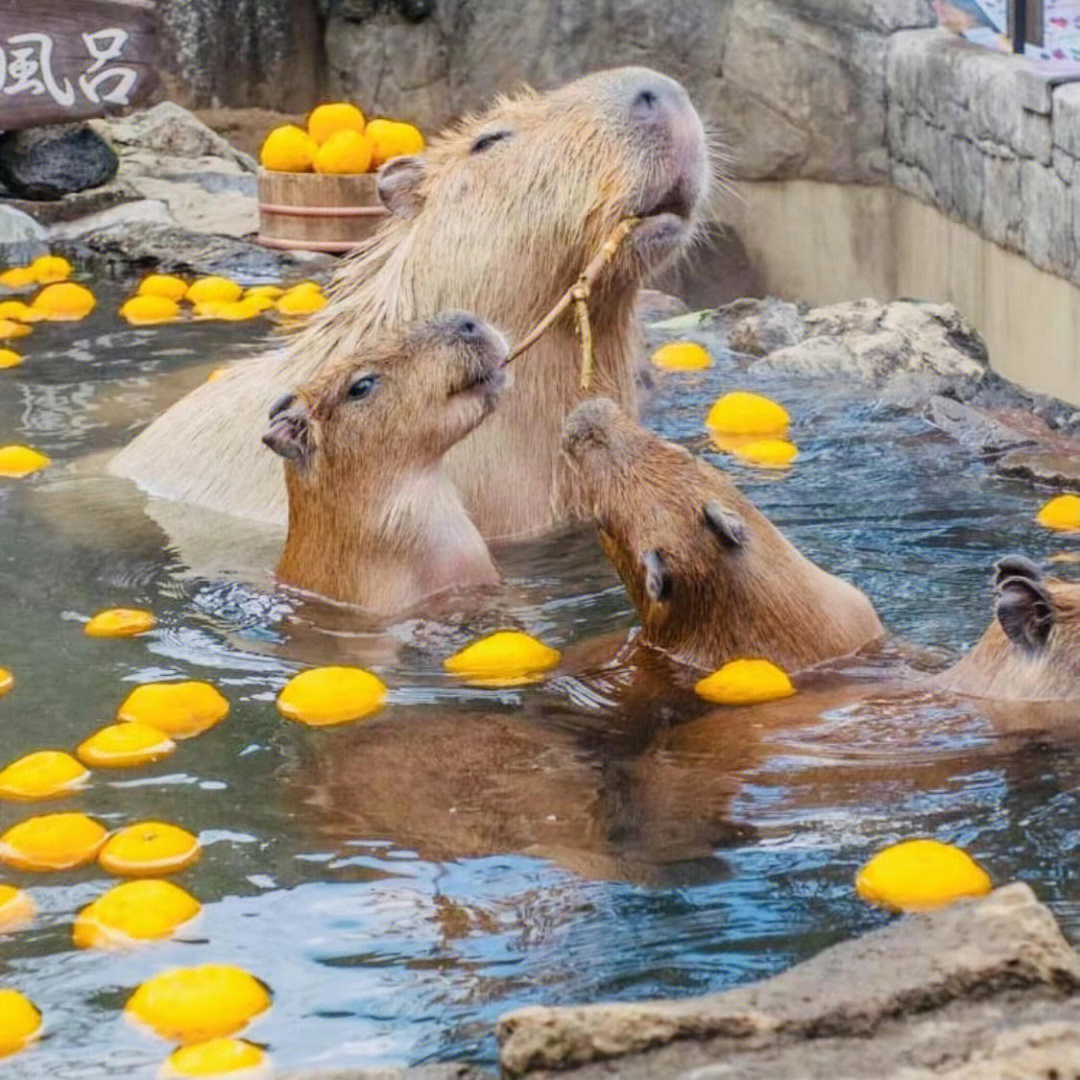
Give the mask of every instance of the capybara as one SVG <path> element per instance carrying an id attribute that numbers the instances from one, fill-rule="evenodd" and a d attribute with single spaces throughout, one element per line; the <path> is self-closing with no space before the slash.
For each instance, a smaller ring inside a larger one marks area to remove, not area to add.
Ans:
<path id="1" fill-rule="evenodd" d="M 933 680 L 942 688 L 971 696 L 1007 701 L 1060 701 L 1080 699 L 1080 584 L 1048 578 L 1036 564 L 1021 556 L 1013 555 L 1002 559 L 996 566 L 993 580 L 995 618 L 977 643 L 960 661 Z"/>
<path id="2" fill-rule="evenodd" d="M 624 68 L 592 74 L 549 93 L 526 92 L 500 100 L 434 140 L 425 155 L 393 159 L 378 174 L 379 195 L 392 214 L 369 244 L 338 269 L 327 306 L 277 350 L 234 366 L 225 377 L 197 388 L 163 414 L 110 462 L 110 472 L 133 479 L 149 493 L 273 523 L 286 521 L 286 500 L 279 468 L 257 449 L 269 405 L 287 388 L 305 381 L 328 361 L 351 355 L 371 331 L 456 308 L 468 308 L 517 341 L 555 305 L 621 220 L 634 215 L 642 220 L 595 285 L 591 304 L 595 357 L 594 388 L 636 415 L 635 370 L 640 343 L 633 305 L 642 277 L 688 244 L 709 186 L 709 158 L 701 122 L 680 84 L 646 68 Z M 580 351 L 569 311 L 518 363 L 519 374 L 494 417 L 447 455 L 447 468 L 481 532 L 486 538 L 539 532 L 564 515 L 554 496 L 561 421 L 584 393 L 579 386 Z"/>
<path id="3" fill-rule="evenodd" d="M 289 511 L 288 534 L 277 574 L 282 582 L 385 616 L 406 610 L 426 596 L 452 588 L 495 584 L 497 575 L 486 546 L 441 465 L 445 452 L 488 417 L 506 381 L 507 342 L 495 329 L 466 313 L 449 313 L 381 333 L 347 362 L 335 362 L 279 401 L 269 412 L 270 426 L 262 441 L 284 459 Z"/>
<path id="4" fill-rule="evenodd" d="M 762 657 L 790 671 L 853 652 L 883 635 L 883 629 L 869 600 L 856 588 L 822 570 L 802 555 L 721 473 L 678 446 L 645 430 L 609 399 L 599 398 L 579 404 L 566 419 L 562 443 L 567 469 L 562 483 L 581 514 L 595 523 L 601 541 L 641 617 L 641 642 L 661 649 L 683 662 L 710 671 L 733 659 Z"/>

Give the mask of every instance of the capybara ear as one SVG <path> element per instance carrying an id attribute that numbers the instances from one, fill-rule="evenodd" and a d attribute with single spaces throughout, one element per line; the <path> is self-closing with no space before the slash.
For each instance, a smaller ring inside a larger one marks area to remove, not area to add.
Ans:
<path id="1" fill-rule="evenodd" d="M 419 190 L 427 172 L 426 162 L 420 156 L 401 156 L 390 160 L 379 171 L 377 177 L 377 190 L 380 200 L 393 215 L 407 220 L 416 216 L 421 210 L 424 200 Z"/>
<path id="2" fill-rule="evenodd" d="M 725 548 L 733 549 L 741 547 L 745 541 L 746 525 L 741 515 L 725 507 L 717 501 L 709 501 L 703 508 L 702 512 L 705 523 Z"/>
<path id="3" fill-rule="evenodd" d="M 665 600 L 669 597 L 671 590 L 671 578 L 665 561 L 661 553 L 655 549 L 649 549 L 642 558 L 642 564 L 645 576 L 644 581 L 646 595 L 654 602 L 660 602 Z"/>
<path id="4" fill-rule="evenodd" d="M 270 427 L 262 437 L 263 443 L 280 456 L 300 464 L 309 458 L 313 449 L 313 443 L 309 414 L 304 406 L 295 404 L 297 395 L 289 393 L 277 400 L 269 412 Z"/>
<path id="5" fill-rule="evenodd" d="M 995 566 L 996 616 L 1006 636 L 1015 644 L 1031 652 L 1045 645 L 1054 621 L 1053 603 L 1039 567 L 1029 560 L 1020 556 L 1008 556 Z"/>

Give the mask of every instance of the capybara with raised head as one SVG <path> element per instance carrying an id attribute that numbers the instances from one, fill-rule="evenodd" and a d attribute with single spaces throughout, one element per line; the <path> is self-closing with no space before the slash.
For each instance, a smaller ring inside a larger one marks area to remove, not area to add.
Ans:
<path id="1" fill-rule="evenodd" d="M 304 381 L 327 362 L 352 354 L 371 331 L 458 307 L 474 311 L 518 341 L 556 304 L 621 220 L 633 215 L 641 221 L 596 283 L 591 304 L 595 357 L 594 388 L 636 415 L 635 368 L 640 339 L 632 307 L 643 276 L 688 244 L 709 185 L 709 159 L 701 122 L 680 84 L 649 69 L 628 68 L 596 73 L 545 94 L 527 92 L 501 100 L 434 140 L 425 155 L 393 159 L 378 174 L 379 195 L 392 214 L 373 240 L 337 271 L 328 305 L 282 348 L 234 367 L 225 377 L 196 389 L 164 413 L 111 461 L 110 472 L 131 478 L 150 493 L 272 523 L 287 518 L 281 472 L 256 451 L 266 411 L 283 389 Z M 569 311 L 517 364 L 521 371 L 493 419 L 449 453 L 446 466 L 485 537 L 519 535 L 543 530 L 564 515 L 556 500 L 555 470 L 562 420 L 584 394 L 579 385 L 580 351 Z"/>
<path id="2" fill-rule="evenodd" d="M 441 465 L 445 452 L 488 417 L 506 381 L 504 363 L 509 349 L 503 337 L 489 325 L 466 313 L 449 313 L 380 333 L 347 360 L 338 360 L 273 405 L 263 442 L 284 459 L 289 511 L 288 536 L 277 574 L 281 581 L 384 616 L 405 611 L 425 597 L 455 587 L 492 585 L 498 578 L 486 546 Z"/>
<path id="3" fill-rule="evenodd" d="M 579 514 L 594 522 L 605 550 L 623 581 L 642 620 L 641 643 L 662 649 L 682 662 L 709 670 L 738 658 L 765 658 L 788 670 L 797 670 L 827 659 L 851 653 L 884 634 L 874 609 L 862 592 L 810 562 L 722 474 L 682 448 L 645 430 L 608 399 L 599 398 L 579 404 L 566 418 L 562 446 L 567 465 L 563 483 Z"/>
<path id="4" fill-rule="evenodd" d="M 1022 556 L 1013 555 L 1002 559 L 996 566 L 993 581 L 995 618 L 977 643 L 961 660 L 933 680 L 941 688 L 964 694 L 1003 701 L 1049 701 L 1080 700 L 1080 584 L 1047 578 L 1039 566 Z"/>

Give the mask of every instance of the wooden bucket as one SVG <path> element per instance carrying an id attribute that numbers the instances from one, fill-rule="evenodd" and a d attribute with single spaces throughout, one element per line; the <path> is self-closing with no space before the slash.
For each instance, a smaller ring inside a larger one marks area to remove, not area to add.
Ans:
<path id="1" fill-rule="evenodd" d="M 347 252 L 368 238 L 389 213 L 378 199 L 375 174 L 327 174 L 275 172 L 259 168 L 258 176 L 260 230 L 258 241 L 265 246 L 283 249 L 301 249 L 337 253 Z"/>

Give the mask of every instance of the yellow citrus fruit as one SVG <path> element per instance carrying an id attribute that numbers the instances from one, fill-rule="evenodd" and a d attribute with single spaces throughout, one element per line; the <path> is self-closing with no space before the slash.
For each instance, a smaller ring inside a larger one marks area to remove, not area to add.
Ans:
<path id="1" fill-rule="evenodd" d="M 294 125 L 284 125 L 270 131 L 260 150 L 260 162 L 264 168 L 271 171 L 294 172 L 311 172 L 318 144 L 302 129 Z"/>
<path id="2" fill-rule="evenodd" d="M 88 770 L 72 756 L 63 751 L 43 750 L 25 756 L 10 764 L 0 771 L 0 799 L 38 800 L 70 793 L 85 782 L 89 775 Z"/>
<path id="3" fill-rule="evenodd" d="M 247 1077 L 264 1074 L 269 1062 L 268 1055 L 260 1048 L 246 1041 L 230 1038 L 216 1038 L 177 1049 L 171 1054 L 158 1074 L 161 1080 L 172 1080 L 191 1077 L 213 1077 L 241 1072 Z"/>
<path id="4" fill-rule="evenodd" d="M 28 266 L 14 267 L 0 273 L 0 284 L 10 289 L 23 289 L 38 283 L 36 273 Z"/>
<path id="5" fill-rule="evenodd" d="M 4 348 L 0 348 L 0 369 L 16 367 L 23 363 L 23 358 L 17 353 L 12 350 Z"/>
<path id="6" fill-rule="evenodd" d="M 26 325 L 22 322 L 7 318 L 2 318 L 0 321 L 0 339 L 7 339 L 21 337 L 25 336 L 30 333 L 30 327 Z"/>
<path id="7" fill-rule="evenodd" d="M 64 870 L 84 865 L 95 858 L 107 835 L 107 830 L 96 821 L 81 813 L 59 813 L 29 818 L 9 828 L 0 838 L 0 861 L 18 869 L 31 870 Z"/>
<path id="8" fill-rule="evenodd" d="M 962 898 L 982 896 L 990 892 L 992 887 L 990 877 L 975 860 L 960 848 L 931 839 L 915 839 L 893 845 L 879 852 L 859 870 L 855 882 L 858 895 L 869 902 L 902 911 L 928 910 Z"/>
<path id="9" fill-rule="evenodd" d="M 374 119 L 366 126 L 365 133 L 372 146 L 372 168 L 377 168 L 393 157 L 422 153 L 425 145 L 423 136 L 419 130 L 411 124 L 384 119 Z"/>
<path id="10" fill-rule="evenodd" d="M 13 988 L 0 989 L 0 1057 L 9 1055 L 23 1048 L 37 1033 L 41 1026 L 41 1015 L 37 1008 L 24 996 Z"/>
<path id="11" fill-rule="evenodd" d="M 176 744 L 168 735 L 149 725 L 137 722 L 121 722 L 104 727 L 83 741 L 76 749 L 76 755 L 86 766 L 112 768 L 129 767 L 152 763 L 167 757 L 175 750 Z"/>
<path id="12" fill-rule="evenodd" d="M 156 625 L 156 619 L 150 612 L 142 609 L 114 608 L 101 611 L 94 615 L 84 627 L 84 634 L 93 637 L 129 637 L 148 631 Z"/>
<path id="13" fill-rule="evenodd" d="M 1058 530 L 1075 530 L 1080 529 L 1080 495 L 1072 494 L 1063 494 L 1052 499 L 1041 508 L 1036 517 L 1037 523 L 1047 528 Z"/>
<path id="14" fill-rule="evenodd" d="M 148 1026 L 161 1037 L 187 1043 L 194 1043 L 232 1034 L 242 1028 L 254 1017 L 271 1006 L 270 995 L 262 984 L 246 971 L 227 965 L 207 964 L 202 966 L 169 969 L 152 977 L 137 988 L 125 1005 L 125 1015 Z"/>
<path id="15" fill-rule="evenodd" d="M 789 415 L 783 407 L 770 399 L 751 392 L 736 391 L 724 395 L 713 404 L 706 418 L 706 426 L 714 431 L 727 434 L 746 435 L 782 435 L 788 427 Z"/>
<path id="16" fill-rule="evenodd" d="M 138 721 L 152 726 L 174 738 L 181 739 L 196 735 L 213 726 L 225 717 L 229 710 L 229 703 L 212 684 L 199 681 L 153 682 L 140 685 L 131 692 L 117 710 L 117 719 L 121 721 Z"/>
<path id="17" fill-rule="evenodd" d="M 741 659 L 728 663 L 695 684 L 696 693 L 707 700 L 718 704 L 733 705 L 744 705 L 765 702 L 789 696 L 795 693 L 793 685 L 784 671 L 766 659 Z"/>
<path id="18" fill-rule="evenodd" d="M 528 634 L 517 631 L 499 631 L 482 638 L 444 660 L 443 665 L 446 670 L 474 685 L 495 687 L 517 685 L 533 681 L 543 672 L 555 666 L 561 658 L 560 652 L 545 645 Z"/>
<path id="19" fill-rule="evenodd" d="M 0 477 L 20 478 L 49 465 L 51 460 L 45 455 L 23 445 L 9 445 L 0 448 Z"/>
<path id="20" fill-rule="evenodd" d="M 317 173 L 328 174 L 354 174 L 366 172 L 371 164 L 372 156 L 372 145 L 364 134 L 355 130 L 342 130 L 332 135 L 319 147 L 314 160 L 314 168 Z"/>
<path id="21" fill-rule="evenodd" d="M 225 321 L 244 321 L 256 317 L 264 310 L 273 304 L 270 300 L 262 301 L 255 299 L 242 299 L 220 304 L 216 312 L 216 317 Z"/>
<path id="22" fill-rule="evenodd" d="M 387 688 L 377 676 L 358 667 L 328 666 L 305 671 L 293 677 L 280 692 L 277 701 L 278 709 L 286 718 L 314 726 L 327 726 L 359 719 L 377 710 L 385 700 Z"/>
<path id="23" fill-rule="evenodd" d="M 163 822 L 147 821 L 128 826 L 113 833 L 100 850 L 98 860 L 103 869 L 119 875 L 144 877 L 176 872 L 193 863 L 198 857 L 201 846 L 198 838 L 180 827 Z"/>
<path id="24" fill-rule="evenodd" d="M 346 131 L 363 132 L 365 125 L 365 119 L 360 109 L 349 103 L 337 102 L 320 105 L 311 112 L 307 124 L 307 134 L 318 144 L 323 144 L 334 135 Z"/>
<path id="25" fill-rule="evenodd" d="M 31 263 L 29 269 L 34 273 L 36 281 L 42 284 L 46 284 L 65 281 L 70 277 L 73 269 L 71 263 L 64 257 L 52 255 L 46 255 L 38 258 Z"/>
<path id="26" fill-rule="evenodd" d="M 14 300 L 0 301 L 0 319 L 20 321 L 35 321 L 36 317 L 32 308 L 22 301 Z"/>
<path id="27" fill-rule="evenodd" d="M 699 344 L 691 342 L 669 342 L 658 349 L 651 355 L 651 362 L 657 367 L 668 370 L 697 370 L 709 367 L 712 362 L 711 354 Z"/>
<path id="28" fill-rule="evenodd" d="M 229 370 L 229 365 L 223 365 L 213 369 L 207 376 L 207 382 L 214 382 L 223 377 Z"/>
<path id="29" fill-rule="evenodd" d="M 159 296 L 178 301 L 185 297 L 188 287 L 187 282 L 177 276 L 158 274 L 148 274 L 139 284 L 136 295 L 145 296 Z"/>
<path id="30" fill-rule="evenodd" d="M 208 276 L 196 280 L 188 287 L 185 298 L 193 304 L 209 301 L 219 301 L 230 302 L 239 299 L 243 292 L 243 288 L 237 283 L 227 278 L 219 276 Z"/>
<path id="31" fill-rule="evenodd" d="M 119 884 L 85 907 L 76 916 L 73 927 L 73 942 L 79 948 L 116 948 L 142 941 L 168 937 L 178 927 L 199 913 L 202 905 L 183 889 L 165 880 L 143 879 Z"/>
<path id="32" fill-rule="evenodd" d="M 43 313 L 46 318 L 57 321 L 66 321 L 82 319 L 92 311 L 96 304 L 96 300 L 92 292 L 84 286 L 67 281 L 48 285 L 33 299 L 31 306 L 34 310 Z"/>
<path id="33" fill-rule="evenodd" d="M 0 696 L 2 696 L 10 691 L 14 685 L 14 675 L 8 670 L 0 667 Z"/>
<path id="34" fill-rule="evenodd" d="M 129 299 L 120 307 L 120 314 L 125 320 L 134 325 L 148 325 L 172 321 L 180 316 L 180 308 L 176 301 L 168 297 L 150 294 L 140 294 Z"/>
<path id="35" fill-rule="evenodd" d="M 260 297 L 273 301 L 283 295 L 286 290 L 282 287 L 277 285 L 267 284 L 269 285 L 252 286 L 245 290 L 244 299 Z"/>
<path id="36" fill-rule="evenodd" d="M 31 897 L 21 890 L 13 886 L 0 884 L 0 933 L 10 932 L 23 928 L 31 921 L 36 911 L 36 905 Z"/>
<path id="37" fill-rule="evenodd" d="M 218 318 L 221 311 L 225 306 L 234 301 L 210 300 L 196 302 L 193 305 L 193 312 L 196 317 L 200 319 L 214 319 Z"/>
<path id="38" fill-rule="evenodd" d="M 735 455 L 744 462 L 762 467 L 781 468 L 789 466 L 798 455 L 798 450 L 791 442 L 781 439 L 767 439 L 752 441 L 734 448 Z"/>
<path id="39" fill-rule="evenodd" d="M 313 288 L 302 286 L 297 286 L 287 292 L 275 302 L 275 307 L 278 312 L 288 315 L 300 315 L 309 314 L 319 310 L 325 306 L 327 302 L 322 293 Z"/>
<path id="40" fill-rule="evenodd" d="M 257 314 L 274 307 L 275 303 L 275 299 L 267 295 L 250 295 L 246 292 L 241 300 L 236 302 L 237 306 L 245 306 Z"/>

